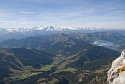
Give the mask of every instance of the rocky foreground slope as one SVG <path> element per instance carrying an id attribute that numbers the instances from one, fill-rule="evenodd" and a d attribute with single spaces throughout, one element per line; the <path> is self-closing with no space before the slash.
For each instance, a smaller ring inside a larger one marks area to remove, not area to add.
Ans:
<path id="1" fill-rule="evenodd" d="M 122 50 L 121 56 L 120 56 L 115 60 L 112 62 L 112 66 L 110 70 L 108 72 L 108 76 L 107 80 L 108 84 L 125 84 L 125 49 L 123 52 Z"/>

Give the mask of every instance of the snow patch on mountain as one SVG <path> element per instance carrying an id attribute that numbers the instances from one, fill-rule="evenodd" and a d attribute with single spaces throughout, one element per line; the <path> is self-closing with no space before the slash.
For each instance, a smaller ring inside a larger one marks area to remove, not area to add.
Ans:
<path id="1" fill-rule="evenodd" d="M 67 31 L 80 30 L 88 30 L 93 31 L 102 30 L 100 31 L 104 30 L 104 28 L 100 28 L 90 27 L 84 27 L 86 26 L 80 27 L 65 27 L 64 25 L 64 27 L 50 26 L 37 26 L 39 27 L 27 28 L 0 28 L 0 32 L 1 30 L 5 30 L 9 32 L 23 32 L 36 31 Z"/>

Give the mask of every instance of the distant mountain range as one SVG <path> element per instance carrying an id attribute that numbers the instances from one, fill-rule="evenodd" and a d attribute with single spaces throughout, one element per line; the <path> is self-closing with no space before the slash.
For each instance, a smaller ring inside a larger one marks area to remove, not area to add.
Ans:
<path id="1" fill-rule="evenodd" d="M 86 30 L 93 31 L 97 31 L 101 30 L 101 31 L 105 29 L 103 28 L 89 27 L 64 27 L 50 26 L 38 26 L 40 27 L 26 28 L 0 28 L 0 31 L 9 32 L 27 32 L 40 31 L 68 31 L 81 30 Z"/>
<path id="2" fill-rule="evenodd" d="M 124 29 L 120 30 L 119 28 L 119 30 L 113 29 L 100 28 L 90 27 L 65 27 L 49 26 L 38 26 L 40 27 L 26 28 L 0 28 L 0 41 L 11 39 L 21 39 L 23 38 L 32 36 L 45 35 L 59 34 L 62 33 L 86 33 L 101 32 L 108 31 L 117 33 L 122 35 L 125 36 L 125 32 L 124 34 L 125 30 Z"/>
<path id="3" fill-rule="evenodd" d="M 97 28 L 85 28 L 87 27 L 80 28 L 60 27 L 46 26 L 44 27 L 36 27 L 28 29 L 27 28 L 15 29 L 9 29 L 1 28 L 0 31 L 0 71 L 1 69 L 0 76 L 0 84 L 105 84 L 107 77 L 107 71 L 109 70 L 111 63 L 111 61 L 115 59 L 120 54 L 119 51 L 123 50 L 125 46 L 125 37 L 124 30 L 108 30 Z"/>
<path id="4" fill-rule="evenodd" d="M 96 28 L 82 27 L 63 27 L 49 26 L 38 26 L 40 27 L 26 28 L 0 28 L 0 41 L 6 40 L 9 39 L 19 39 L 32 36 L 43 35 L 49 35 L 63 33 L 78 32 L 85 33 L 89 33 L 94 32 L 105 31 L 101 28 Z"/>
<path id="5" fill-rule="evenodd" d="M 41 35 L 29 37 L 24 38 L 20 39 L 11 39 L 0 42 L 0 47 L 3 48 L 25 48 L 29 47 L 32 48 L 43 49 L 50 46 L 54 46 L 55 47 L 56 45 L 60 46 L 58 45 L 62 45 L 60 44 L 55 44 L 59 42 L 57 41 L 61 42 L 59 41 L 63 42 L 63 44 L 68 45 L 66 42 L 65 44 L 66 40 L 71 39 L 75 39 L 79 41 L 82 41 L 95 45 L 107 47 L 107 48 L 120 51 L 124 49 L 125 43 L 124 45 L 125 38 L 124 36 L 110 32 L 98 32 L 96 33 L 86 33 L 88 34 L 82 33 L 75 33 L 63 34 L 65 33 L 61 34 L 47 35 Z M 50 48 L 50 51 L 52 51 L 54 50 Z"/>

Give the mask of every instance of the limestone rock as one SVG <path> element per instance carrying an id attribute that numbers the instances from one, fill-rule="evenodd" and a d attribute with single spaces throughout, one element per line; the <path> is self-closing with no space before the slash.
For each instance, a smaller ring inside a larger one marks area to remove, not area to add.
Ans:
<path id="1" fill-rule="evenodd" d="M 125 62 L 125 49 L 123 52 L 122 50 L 121 56 L 120 56 L 115 60 L 112 62 L 112 64 L 111 68 L 108 72 L 107 76 L 108 76 L 107 80 L 108 84 L 125 84 L 125 70 L 124 72 L 125 68 L 124 70 Z"/>

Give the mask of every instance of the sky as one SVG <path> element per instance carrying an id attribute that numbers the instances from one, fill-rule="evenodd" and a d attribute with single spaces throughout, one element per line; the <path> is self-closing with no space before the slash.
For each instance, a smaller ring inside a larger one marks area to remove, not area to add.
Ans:
<path id="1" fill-rule="evenodd" d="M 125 0 L 0 0 L 0 27 L 7 28 L 16 28 L 25 27 L 44 26 L 44 25 L 51 26 L 68 26 L 75 27 L 79 26 L 96 27 L 116 28 L 125 28 Z"/>

